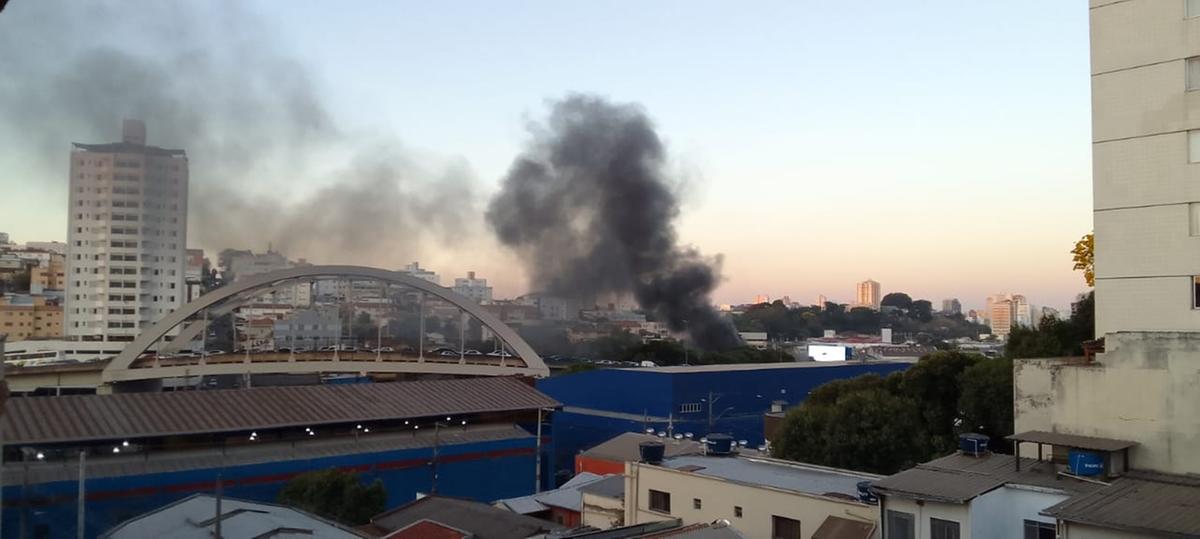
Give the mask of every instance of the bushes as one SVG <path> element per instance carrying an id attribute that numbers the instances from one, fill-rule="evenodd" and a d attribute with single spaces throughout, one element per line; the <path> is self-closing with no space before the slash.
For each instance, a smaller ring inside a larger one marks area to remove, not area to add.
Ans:
<path id="1" fill-rule="evenodd" d="M 333 469 L 302 474 L 290 480 L 280 492 L 279 502 L 348 525 L 354 526 L 368 523 L 371 517 L 385 510 L 387 496 L 381 481 L 377 479 L 368 486 L 362 483 L 358 474 Z"/>

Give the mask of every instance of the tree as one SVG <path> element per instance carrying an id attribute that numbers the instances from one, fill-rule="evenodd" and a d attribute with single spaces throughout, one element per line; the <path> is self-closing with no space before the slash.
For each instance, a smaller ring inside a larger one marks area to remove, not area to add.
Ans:
<path id="1" fill-rule="evenodd" d="M 913 301 L 911 297 L 908 294 L 900 292 L 894 292 L 885 295 L 882 299 L 880 303 L 881 306 L 889 306 L 907 310 L 912 307 Z"/>
<path id="2" fill-rule="evenodd" d="M 1007 445 L 1004 437 L 1013 434 L 1013 364 L 1011 359 L 996 358 L 982 360 L 966 369 L 962 374 L 960 382 L 961 390 L 959 406 L 962 416 L 961 432 L 977 432 L 992 437 L 992 450 L 1003 450 Z"/>
<path id="3" fill-rule="evenodd" d="M 778 457 L 823 465 L 889 475 L 922 461 L 928 453 L 916 405 L 909 399 L 899 396 L 880 387 L 851 389 L 840 395 L 834 404 L 804 404 L 788 413 L 783 426 L 773 441 L 774 455 Z"/>
<path id="4" fill-rule="evenodd" d="M 385 510 L 387 497 L 382 481 L 377 479 L 368 486 L 363 484 L 358 474 L 335 469 L 330 469 L 302 474 L 291 479 L 280 492 L 278 499 L 280 503 L 291 506 L 352 526 L 362 525 L 370 521 L 371 517 Z"/>
<path id="5" fill-rule="evenodd" d="M 1075 243 L 1075 245 L 1071 252 L 1073 256 L 1074 270 L 1083 271 L 1085 281 L 1089 287 L 1094 287 L 1094 233 L 1088 233 Z"/>
<path id="6" fill-rule="evenodd" d="M 930 322 L 933 318 L 932 302 L 922 299 L 913 301 L 909 310 L 909 317 L 925 322 Z"/>
<path id="7" fill-rule="evenodd" d="M 958 406 L 961 395 L 959 377 L 966 369 L 982 360 L 982 356 L 952 351 L 937 351 L 922 357 L 915 365 L 904 371 L 901 391 L 917 403 L 923 425 L 934 451 L 940 453 L 952 451 L 956 444 L 955 420 L 960 418 Z"/>
<path id="8" fill-rule="evenodd" d="M 1042 318 L 1037 328 L 1032 328 L 1017 326 L 1013 328 L 1008 337 L 1005 347 L 1005 355 L 1010 358 L 1027 358 L 1077 356 L 1083 353 L 1083 343 L 1092 339 L 1094 335 L 1094 292 L 1089 292 L 1074 304 L 1072 316 L 1066 321 L 1055 318 Z"/>

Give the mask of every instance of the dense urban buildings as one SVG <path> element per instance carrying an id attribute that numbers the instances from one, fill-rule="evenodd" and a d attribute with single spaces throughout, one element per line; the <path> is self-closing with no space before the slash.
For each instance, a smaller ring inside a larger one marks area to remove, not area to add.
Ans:
<path id="1" fill-rule="evenodd" d="M 858 283 L 856 287 L 856 299 L 855 306 L 867 307 L 878 310 L 882 299 L 880 283 L 869 279 L 868 280 Z"/>
<path id="2" fill-rule="evenodd" d="M 987 298 L 987 312 L 990 327 L 993 335 L 1000 337 L 1006 337 L 1015 325 L 1031 326 L 1033 321 L 1030 306 L 1022 294 L 994 294 Z"/>
<path id="3" fill-rule="evenodd" d="M 942 300 L 942 313 L 949 315 L 957 315 L 962 314 L 962 306 L 960 301 L 956 298 L 951 298 Z"/>
<path id="4" fill-rule="evenodd" d="M 471 299 L 482 305 L 488 304 L 492 302 L 492 296 L 493 292 L 492 287 L 487 284 L 487 280 L 482 278 L 476 278 L 475 271 L 469 271 L 466 278 L 456 278 L 453 288 L 454 291 Z"/>
<path id="5" fill-rule="evenodd" d="M 121 142 L 102 144 L 75 143 L 70 155 L 69 206 L 65 308 L 65 334 L 85 340 L 130 341 L 144 328 L 181 305 L 185 301 L 184 272 L 187 237 L 188 163 L 185 151 L 146 145 L 146 126 L 140 121 L 128 120 L 124 122 Z"/>

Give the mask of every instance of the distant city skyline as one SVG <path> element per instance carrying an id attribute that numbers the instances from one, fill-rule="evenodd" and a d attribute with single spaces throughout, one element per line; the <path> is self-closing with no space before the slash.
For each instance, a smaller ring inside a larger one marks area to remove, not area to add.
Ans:
<path id="1" fill-rule="evenodd" d="M 461 172 L 469 186 L 461 203 L 489 197 L 524 142 L 526 121 L 545 115 L 544 100 L 584 91 L 643 106 L 667 144 L 672 169 L 679 173 L 684 204 L 677 229 L 682 240 L 710 255 L 723 254 L 723 279 L 712 302 L 737 304 L 756 294 L 852 302 L 853 275 L 871 275 L 885 287 L 935 302 L 955 296 L 972 309 L 997 290 L 1020 290 L 1037 303 L 1064 308 L 1085 286 L 1069 262 L 1071 243 L 1091 229 L 1087 12 L 1076 5 L 1027 1 L 992 5 L 945 1 L 908 6 L 883 5 L 866 12 L 852 5 L 784 2 L 744 11 L 713 3 L 636 5 L 637 9 L 527 2 L 498 7 L 479 2 L 452 10 L 430 5 L 379 4 L 369 9 L 330 12 L 322 7 L 245 4 L 249 22 L 217 23 L 229 5 L 188 4 L 173 9 L 201 11 L 198 27 L 148 33 L 133 31 L 116 4 L 89 5 L 87 16 L 113 24 L 110 33 L 76 32 L 56 2 L 13 2 L 0 18 L 0 68 L 21 75 L 22 87 L 39 88 L 38 80 L 67 81 L 82 51 L 105 47 L 162 63 L 183 36 L 207 48 L 217 68 L 245 69 L 239 46 L 273 51 L 299 66 L 339 130 L 399 140 L 417 163 Z M 67 239 L 65 163 L 30 160 L 40 152 L 61 156 L 73 141 L 101 140 L 120 124 L 94 125 L 60 110 L 31 121 L 14 106 L 26 107 L 21 88 L 2 87 L 0 110 L 23 119 L 0 128 L 2 187 L 23 196 L 0 199 L 1 229 L 20 242 Z M 290 248 L 288 257 L 398 268 L 416 259 L 450 276 L 477 270 L 501 298 L 535 288 L 476 215 L 466 215 L 459 230 L 417 241 L 359 246 L 342 259 Z M 326 176 L 294 175 L 286 153 L 272 152 L 226 202 L 246 213 L 264 196 L 282 208 L 301 208 L 329 184 Z M 115 96 L 103 105 L 145 121 L 161 146 L 188 148 L 193 167 L 192 188 L 200 198 L 209 195 L 245 148 L 221 148 L 218 156 L 187 139 L 188 128 L 161 128 L 162 120 Z M 216 241 L 223 215 L 193 203 L 188 247 L 265 249 L 271 238 L 245 243 Z M 316 155 L 296 163 L 322 172 L 343 169 L 347 155 Z M 245 118 L 227 112 L 208 126 L 259 135 Z M 387 222 L 381 228 L 402 229 L 409 221 Z M 328 40 L 327 35 L 355 35 L 355 40 Z M 450 38 L 441 28 L 465 28 Z"/>

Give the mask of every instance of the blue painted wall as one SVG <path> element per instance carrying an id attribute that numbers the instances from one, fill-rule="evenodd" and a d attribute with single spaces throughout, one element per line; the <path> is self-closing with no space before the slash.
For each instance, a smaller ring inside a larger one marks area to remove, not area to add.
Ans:
<path id="1" fill-rule="evenodd" d="M 763 442 L 763 414 L 769 410 L 773 401 L 781 400 L 792 406 L 800 403 L 816 387 L 827 382 L 872 373 L 884 376 L 911 366 L 905 363 L 846 363 L 827 365 L 810 365 L 787 369 L 770 368 L 766 369 L 666 373 L 640 369 L 612 369 L 588 371 L 540 380 L 537 388 L 567 406 L 653 417 L 673 417 L 674 433 L 692 432 L 698 438 L 708 433 L 708 399 L 711 391 L 713 397 L 713 432 L 731 433 L 736 439 L 744 439 L 754 448 Z M 573 469 L 573 456 L 622 432 L 643 430 L 643 421 L 634 419 L 625 420 L 577 413 L 557 412 L 554 416 L 556 473 Z M 661 430 L 667 430 L 667 423 L 651 421 L 648 426 Z M 683 411 L 682 405 L 699 405 L 699 411 Z"/>
<path id="2" fill-rule="evenodd" d="M 431 448 L 415 449 L 227 467 L 223 470 L 210 469 L 87 480 L 86 536 L 94 537 L 127 519 L 198 492 L 212 493 L 218 471 L 223 475 L 225 496 L 256 501 L 274 502 L 287 479 L 296 474 L 331 468 L 347 468 L 359 471 L 366 482 L 382 479 L 388 494 L 387 508 L 394 507 L 413 500 L 416 492 L 430 492 L 432 474 L 428 462 L 431 456 Z M 517 439 L 441 446 L 439 454 L 438 494 L 487 501 L 531 494 L 534 486 L 535 439 Z M 75 538 L 77 481 L 64 481 L 32 485 L 4 487 L 2 524 L 4 537 L 18 537 L 21 517 L 24 512 L 27 538 Z"/>

